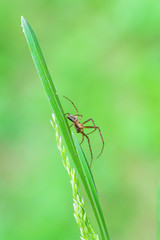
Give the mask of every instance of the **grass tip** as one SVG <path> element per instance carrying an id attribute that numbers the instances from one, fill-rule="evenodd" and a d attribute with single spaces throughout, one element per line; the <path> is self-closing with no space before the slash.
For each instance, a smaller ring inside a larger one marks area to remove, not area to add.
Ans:
<path id="1" fill-rule="evenodd" d="M 23 16 L 21 16 L 21 26 L 23 26 L 23 24 L 24 20 L 25 20 Z"/>

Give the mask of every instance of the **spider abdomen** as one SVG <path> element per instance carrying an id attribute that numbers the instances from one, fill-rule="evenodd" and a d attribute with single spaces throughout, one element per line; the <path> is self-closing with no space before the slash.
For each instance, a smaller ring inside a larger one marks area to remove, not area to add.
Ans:
<path id="1" fill-rule="evenodd" d="M 77 133 L 82 132 L 83 127 L 81 123 L 77 122 L 76 121 L 74 125 L 77 131 Z"/>

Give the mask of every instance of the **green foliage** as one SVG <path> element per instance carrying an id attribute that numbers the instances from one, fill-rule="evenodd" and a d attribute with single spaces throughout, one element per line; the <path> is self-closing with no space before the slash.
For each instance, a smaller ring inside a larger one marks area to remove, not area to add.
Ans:
<path id="1" fill-rule="evenodd" d="M 68 156 L 66 155 L 66 151 L 64 147 L 62 142 L 62 138 L 59 134 L 59 131 L 54 114 L 52 114 L 53 122 L 51 120 L 51 123 L 56 132 L 56 139 L 58 148 L 61 154 L 63 160 L 63 164 L 70 178 L 70 180 L 72 188 L 73 198 L 74 216 L 78 225 L 80 229 L 81 237 L 82 240 L 99 240 L 99 238 L 97 234 L 95 232 L 90 222 L 86 213 L 85 208 L 84 201 L 81 195 L 79 187 L 79 182 L 75 172 L 75 169 L 71 167 Z"/>
<path id="2" fill-rule="evenodd" d="M 64 114 L 63 109 L 61 104 L 49 73 L 43 56 L 39 45 L 36 37 L 31 27 L 25 19 L 21 16 L 22 26 L 23 30 L 28 44 L 30 49 L 31 55 L 35 64 L 36 68 L 38 72 L 43 85 L 50 104 L 54 112 L 57 119 L 59 128 L 60 128 L 64 138 L 69 151 L 76 166 L 82 180 L 85 189 L 87 194 L 93 210 L 100 230 L 102 239 L 109 239 L 108 231 L 106 226 L 101 208 L 98 198 L 96 188 L 95 190 L 95 185 L 93 181 L 93 177 L 91 177 L 91 173 L 86 167 L 82 168 L 83 162 L 85 162 L 80 159 L 84 156 L 81 154 L 78 155 L 72 138 L 71 133 Z M 87 183 L 86 178 L 90 180 Z"/>

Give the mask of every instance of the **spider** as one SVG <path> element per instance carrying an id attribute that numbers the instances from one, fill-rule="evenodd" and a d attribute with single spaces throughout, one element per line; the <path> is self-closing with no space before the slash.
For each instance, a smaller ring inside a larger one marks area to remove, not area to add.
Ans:
<path id="1" fill-rule="evenodd" d="M 97 157 L 97 158 L 102 154 L 104 146 L 104 142 L 101 132 L 100 128 L 97 126 L 95 124 L 92 118 L 91 118 L 87 120 L 82 123 L 80 123 L 80 121 L 83 116 L 80 114 L 78 114 L 78 110 L 72 101 L 68 98 L 64 96 L 62 97 L 66 98 L 69 102 L 70 101 L 74 107 L 76 111 L 76 115 L 71 115 L 70 113 L 66 113 L 67 117 L 72 123 L 72 125 L 70 127 L 74 126 L 77 132 L 77 133 L 81 133 L 82 135 L 82 140 L 80 144 L 82 144 L 84 140 L 84 136 L 85 137 L 87 138 L 90 151 L 91 155 L 91 160 L 90 167 L 91 167 L 93 159 L 93 157 L 90 141 L 89 137 L 86 135 L 88 135 L 94 132 L 98 129 L 100 136 L 102 140 L 102 148 L 100 153 Z M 89 133 L 84 133 L 84 128 L 93 129 L 95 129 Z M 85 126 L 83 125 L 87 123 L 87 122 L 92 121 L 93 125 L 94 126 Z M 78 118 L 79 116 L 79 120 Z"/>

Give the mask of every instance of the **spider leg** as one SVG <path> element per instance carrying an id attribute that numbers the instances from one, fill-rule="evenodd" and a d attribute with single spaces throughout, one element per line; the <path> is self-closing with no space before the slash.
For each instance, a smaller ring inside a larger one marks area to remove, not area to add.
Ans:
<path id="1" fill-rule="evenodd" d="M 82 123 L 82 125 L 86 124 L 87 122 L 92 121 L 93 124 L 95 128 L 96 126 L 93 119 L 89 118 L 91 119 L 89 119 Z M 88 135 L 94 132 L 96 129 L 87 134 Z"/>
<path id="2" fill-rule="evenodd" d="M 91 133 L 97 130 L 98 128 L 100 136 L 102 140 L 102 145 L 103 143 L 102 148 L 100 153 L 97 157 L 97 158 L 102 154 L 104 147 L 104 142 L 101 132 L 100 128 L 96 126 L 82 126 L 85 128 L 94 128 L 94 129 Z"/>
<path id="3" fill-rule="evenodd" d="M 89 133 L 85 134 L 88 135 L 96 131 L 97 129 L 98 128 L 95 129 Z"/>
<path id="4" fill-rule="evenodd" d="M 83 143 L 84 139 L 84 135 L 82 133 L 82 140 L 80 144 L 81 145 Z"/>
<path id="5" fill-rule="evenodd" d="M 91 155 L 91 159 L 90 168 L 91 168 L 93 157 L 92 151 L 89 138 L 85 133 L 81 132 L 83 136 L 85 136 L 87 138 L 90 151 Z"/>
<path id="6" fill-rule="evenodd" d="M 82 125 L 90 121 L 92 121 L 92 122 L 95 128 L 96 126 L 93 119 L 91 118 L 82 123 Z"/>
<path id="7" fill-rule="evenodd" d="M 81 117 L 77 120 L 80 121 L 83 116 L 81 114 L 77 114 L 75 115 Z"/>
<path id="8" fill-rule="evenodd" d="M 68 98 L 64 96 L 62 97 L 66 98 L 69 102 L 70 101 L 74 107 L 76 111 L 76 115 L 78 115 L 78 110 L 72 101 Z"/>
<path id="9" fill-rule="evenodd" d="M 71 128 L 73 125 L 72 123 L 69 127 Z"/>

